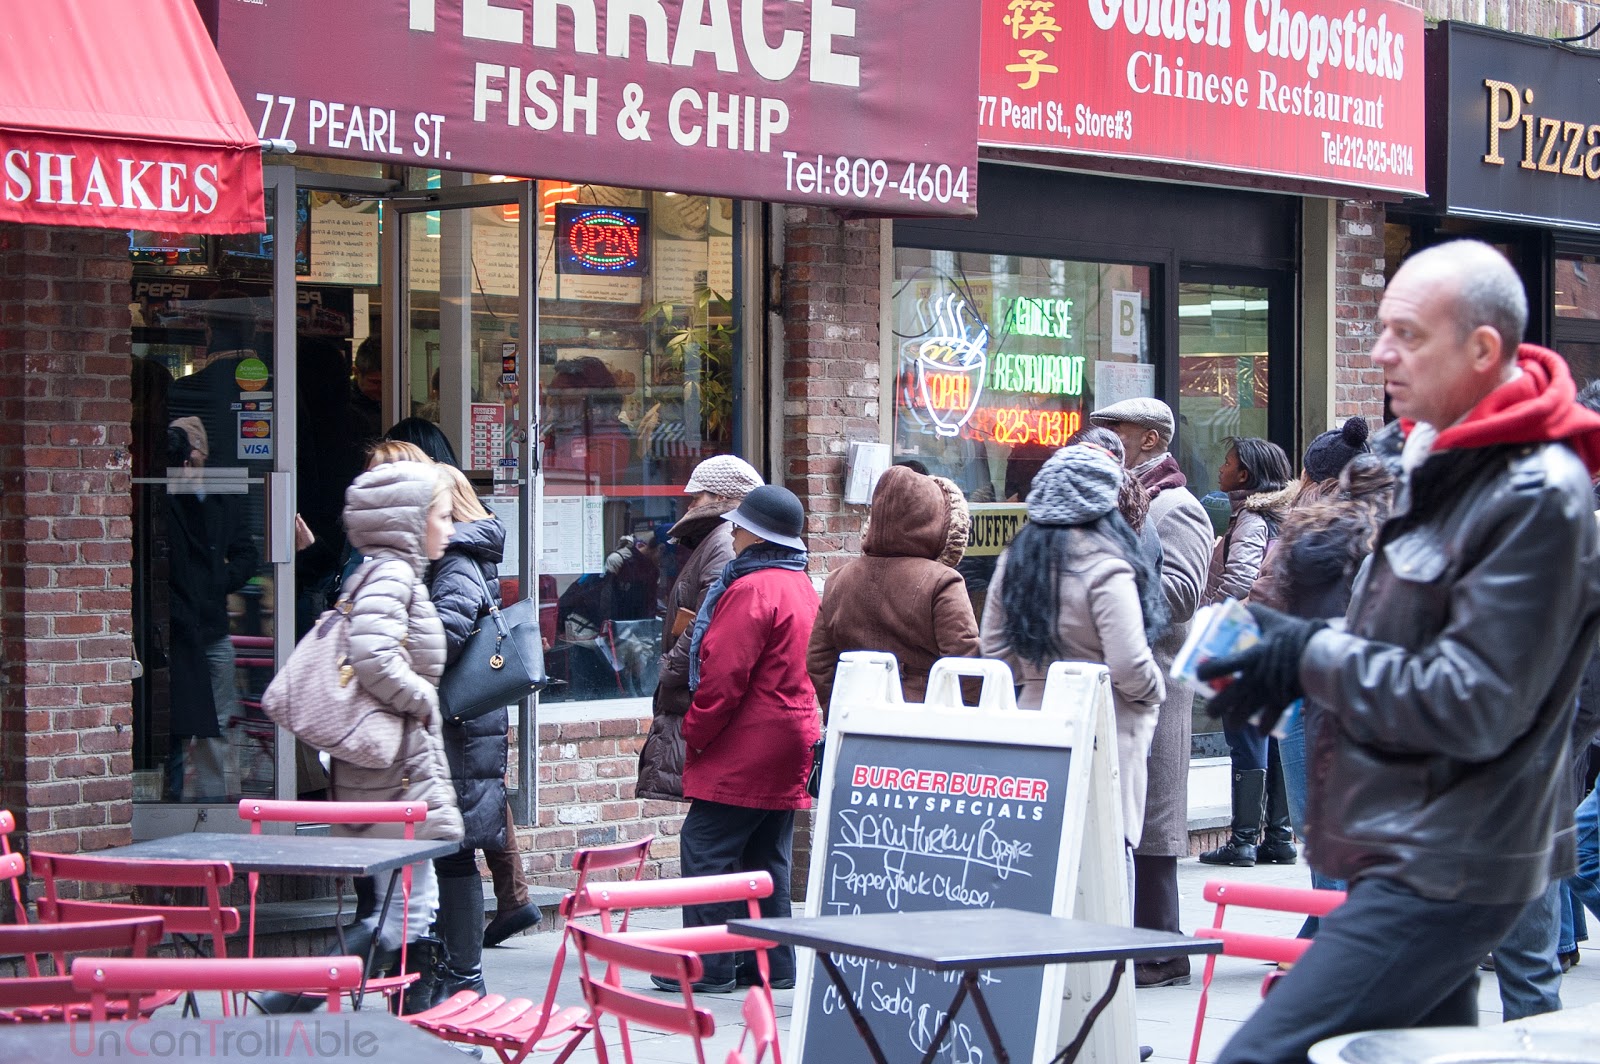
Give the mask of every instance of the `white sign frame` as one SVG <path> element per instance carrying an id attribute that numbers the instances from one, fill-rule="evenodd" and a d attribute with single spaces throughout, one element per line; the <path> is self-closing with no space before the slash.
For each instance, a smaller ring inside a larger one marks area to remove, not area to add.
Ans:
<path id="1" fill-rule="evenodd" d="M 1103 665 L 1056 661 L 1048 671 L 1041 711 L 1017 709 L 1012 671 L 1002 661 L 945 657 L 930 670 L 926 703 L 904 703 L 897 659 L 881 651 L 841 653 L 829 710 L 827 750 L 839 751 L 846 736 L 857 735 L 1056 748 L 1071 751 L 1050 914 L 1125 925 L 1131 923 L 1121 806 L 1116 733 L 1108 670 Z M 1074 1034 L 1109 982 L 1113 962 L 1045 966 L 1033 1064 L 1047 1064 Z M 1115 998 L 1097 1022 L 1078 1060 L 1109 1064 L 1138 1059 L 1131 972 L 1126 973 Z M 840 758 L 827 757 L 815 806 L 805 916 L 821 916 L 833 791 Z M 790 1060 L 802 1061 L 815 971 L 814 950 L 797 949 L 797 979 L 788 1051 Z M 960 682 L 963 677 L 983 679 L 979 706 L 962 705 Z"/>

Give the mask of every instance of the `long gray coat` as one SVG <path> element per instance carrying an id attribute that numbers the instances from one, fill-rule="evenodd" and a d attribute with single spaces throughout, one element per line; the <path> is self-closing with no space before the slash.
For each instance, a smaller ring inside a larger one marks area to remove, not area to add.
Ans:
<path id="1" fill-rule="evenodd" d="M 1191 723 L 1194 695 L 1192 686 L 1170 678 L 1170 667 L 1189 632 L 1189 625 L 1205 588 L 1214 537 L 1209 517 L 1194 495 L 1183 486 L 1166 487 L 1152 498 L 1146 527 L 1153 526 L 1163 547 L 1162 581 L 1171 617 L 1170 629 L 1151 649 L 1167 685 L 1149 755 L 1144 828 L 1137 854 L 1144 856 L 1188 856 L 1187 784 L 1191 753 Z"/>
<path id="2" fill-rule="evenodd" d="M 345 525 L 352 546 L 368 558 L 350 581 L 356 585 L 351 613 L 350 652 L 356 679 L 367 691 L 405 720 L 400 749 L 393 765 L 368 769 L 334 759 L 330 779 L 333 798 L 339 801 L 426 801 L 429 818 L 415 832 L 419 838 L 460 841 L 464 832 L 443 744 L 437 689 L 446 658 L 445 632 L 429 597 L 424 579 L 427 563 L 424 551 L 427 512 L 432 502 L 438 475 L 430 466 L 405 462 L 384 464 L 359 476 L 346 493 Z M 401 835 L 400 824 L 340 830 L 339 834 Z"/>

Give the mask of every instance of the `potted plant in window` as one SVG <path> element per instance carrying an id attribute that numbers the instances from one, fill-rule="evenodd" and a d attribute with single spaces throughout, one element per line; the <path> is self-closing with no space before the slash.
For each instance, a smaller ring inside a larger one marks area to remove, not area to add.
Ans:
<path id="1" fill-rule="evenodd" d="M 687 454 L 672 456 L 688 464 L 679 478 L 676 461 L 669 460 L 669 476 L 683 480 L 702 455 L 724 451 L 731 442 L 734 398 L 733 383 L 736 329 L 731 301 L 706 286 L 699 286 L 691 302 L 658 301 L 645 307 L 641 318 L 654 336 L 656 355 L 652 377 L 656 395 L 670 408 L 675 405 L 666 398 L 672 389 L 681 388 L 682 439 L 689 445 Z M 647 454 L 651 446 L 646 434 L 653 434 L 670 422 L 670 413 L 653 420 L 647 412 L 640 425 L 640 447 Z"/>

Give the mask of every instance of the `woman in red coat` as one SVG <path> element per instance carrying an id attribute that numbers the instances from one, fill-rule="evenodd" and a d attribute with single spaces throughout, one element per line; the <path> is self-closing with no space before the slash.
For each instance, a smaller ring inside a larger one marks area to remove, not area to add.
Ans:
<path id="1" fill-rule="evenodd" d="M 764 486 L 752 490 L 725 520 L 733 524 L 735 557 L 707 595 L 695 622 L 690 647 L 690 687 L 695 695 L 681 727 L 686 746 L 683 793 L 692 802 L 680 835 L 680 867 L 685 877 L 760 870 L 773 876 L 774 894 L 762 902 L 763 916 L 789 916 L 794 811 L 811 806 L 805 784 L 810 768 L 812 745 L 820 733 L 816 696 L 806 668 L 806 651 L 820 602 L 806 572 L 803 508 L 794 494 L 779 486 Z M 726 993 L 757 980 L 751 958 L 725 954 L 705 956 L 704 980 L 693 987 L 697 992 Z M 718 925 L 740 914 L 741 905 L 685 906 L 684 926 Z M 796 965 L 791 947 L 770 951 L 772 987 L 792 987 Z M 675 982 L 657 979 L 660 989 L 677 990 Z"/>

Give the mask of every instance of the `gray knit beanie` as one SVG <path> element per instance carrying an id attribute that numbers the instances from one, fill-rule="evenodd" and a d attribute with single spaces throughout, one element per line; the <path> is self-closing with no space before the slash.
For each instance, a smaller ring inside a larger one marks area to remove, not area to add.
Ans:
<path id="1" fill-rule="evenodd" d="M 1046 462 L 1035 477 L 1026 501 L 1029 520 L 1035 524 L 1054 526 L 1081 525 L 1097 519 L 1115 508 L 1123 473 L 1121 466 L 1104 449 L 1082 444 L 1061 448 Z"/>

